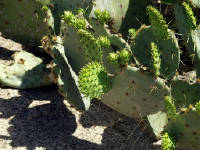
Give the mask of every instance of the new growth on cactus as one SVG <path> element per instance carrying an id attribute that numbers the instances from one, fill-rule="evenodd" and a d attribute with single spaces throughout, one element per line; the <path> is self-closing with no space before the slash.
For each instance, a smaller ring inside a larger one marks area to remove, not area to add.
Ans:
<path id="1" fill-rule="evenodd" d="M 194 14 L 191 7 L 190 6 L 187 2 L 183 2 L 182 4 L 184 9 L 185 9 L 186 20 L 187 26 L 188 29 L 191 30 L 193 29 L 193 31 L 196 27 L 196 21 L 197 23 L 195 16 L 194 18 Z"/>
<path id="2" fill-rule="evenodd" d="M 152 44 L 150 46 L 151 50 L 150 48 L 151 54 L 151 61 L 153 62 L 151 62 L 154 75 L 157 77 L 160 75 L 160 65 L 161 63 L 160 54 L 159 50 L 157 46 L 154 42 L 149 43 Z"/>
<path id="3" fill-rule="evenodd" d="M 104 11 L 99 10 L 101 9 L 96 9 L 94 13 L 99 21 L 103 24 L 105 24 L 109 22 L 111 17 L 108 11 L 104 10 Z"/>
<path id="4" fill-rule="evenodd" d="M 162 137 L 162 150 L 176 150 L 176 145 L 174 139 L 172 139 L 172 136 L 171 138 L 167 132 L 165 132 Z"/>
<path id="5" fill-rule="evenodd" d="M 109 53 L 108 57 L 108 61 L 115 66 L 120 67 L 127 66 L 132 54 L 131 53 L 130 51 L 126 49 L 122 49 L 121 51 L 117 51 L 115 54 L 115 52 Z"/>
<path id="6" fill-rule="evenodd" d="M 148 6 L 147 9 L 147 15 L 148 13 L 150 24 L 151 22 L 153 32 L 155 36 L 159 39 L 165 39 L 165 40 L 169 38 L 168 25 L 167 25 L 165 20 L 158 10 L 155 8 L 151 6 Z"/>
<path id="7" fill-rule="evenodd" d="M 96 62 L 91 62 L 82 68 L 79 74 L 79 87 L 82 93 L 86 96 L 92 99 L 93 98 L 101 99 L 102 95 L 110 90 L 110 84 L 107 71 L 105 69 L 100 63 Z"/>

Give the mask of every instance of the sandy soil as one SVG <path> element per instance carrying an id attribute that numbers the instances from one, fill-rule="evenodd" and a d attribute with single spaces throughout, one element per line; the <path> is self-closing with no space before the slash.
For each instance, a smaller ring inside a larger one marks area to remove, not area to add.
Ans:
<path id="1" fill-rule="evenodd" d="M 160 145 L 153 145 L 154 140 L 147 129 L 144 123 L 141 119 L 136 120 L 125 117 L 114 111 L 98 101 L 93 101 L 90 110 L 86 112 L 82 112 L 78 111 L 74 108 L 58 94 L 56 85 L 52 85 L 52 86 L 28 90 L 19 90 L 6 87 L 0 87 L 0 150 L 160 150 Z M 12 53 L 13 50 L 18 50 L 22 49 L 21 45 L 10 40 L 5 39 L 0 36 L 0 63 L 7 61 Z"/>

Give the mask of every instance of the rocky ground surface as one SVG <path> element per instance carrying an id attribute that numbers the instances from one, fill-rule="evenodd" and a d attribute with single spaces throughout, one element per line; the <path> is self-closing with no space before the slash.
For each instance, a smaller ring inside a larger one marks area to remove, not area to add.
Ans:
<path id="1" fill-rule="evenodd" d="M 56 85 L 52 85 L 52 86 L 28 90 L 19 90 L 6 87 L 0 87 L 0 150 L 160 150 L 160 145 L 154 145 L 153 142 L 157 142 L 152 137 L 147 129 L 147 127 L 142 119 L 131 119 L 121 115 L 106 106 L 99 101 L 93 101 L 89 111 L 83 112 L 78 111 L 74 108 L 58 94 Z M 11 56 L 14 50 L 21 50 L 23 46 L 10 40 L 8 40 L 0 36 L 0 62 L 8 62 L 9 57 Z"/>

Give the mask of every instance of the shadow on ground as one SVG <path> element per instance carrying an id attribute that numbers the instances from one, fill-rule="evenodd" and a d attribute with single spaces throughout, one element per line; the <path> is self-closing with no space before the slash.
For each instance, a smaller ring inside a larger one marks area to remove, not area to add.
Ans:
<path id="1" fill-rule="evenodd" d="M 123 116 L 98 101 L 93 101 L 90 109 L 82 114 L 79 122 L 85 129 L 94 126 L 103 126 L 106 128 L 102 136 L 102 144 L 100 145 L 84 140 L 76 138 L 73 134 L 77 128 L 77 125 L 75 116 L 72 112 L 68 110 L 66 106 L 63 102 L 63 98 L 58 94 L 56 85 L 42 88 L 29 90 L 19 90 L 20 96 L 7 99 L 0 98 L 0 119 L 8 119 L 10 127 L 7 129 L 10 136 L 0 135 L 0 140 L 10 140 L 12 148 L 25 147 L 29 150 L 35 150 L 36 147 L 43 147 L 47 150 L 153 150 L 158 149 L 152 145 L 153 139 L 147 131 L 146 127 L 141 119 L 137 120 L 131 119 Z M 13 53 L 2 47 L 0 47 L 0 59 L 4 60 L 8 60 Z M 34 105 L 30 107 L 33 101 L 38 101 L 38 105 Z M 49 101 L 49 103 L 41 104 L 41 101 Z"/>
<path id="2" fill-rule="evenodd" d="M 63 103 L 62 98 L 57 92 L 56 86 L 52 86 L 50 87 L 43 88 L 37 89 L 20 91 L 21 96 L 8 99 L 0 99 L 0 111 L 1 113 L 0 118 L 4 118 L 6 119 L 12 116 L 14 116 L 9 123 L 11 125 L 8 129 L 10 136 L 8 137 L 0 135 L 0 139 L 12 140 L 11 145 L 13 147 L 27 147 L 27 150 L 33 150 L 37 147 L 43 147 L 49 150 L 95 150 L 99 150 L 101 146 L 90 142 L 78 139 L 72 135 L 76 129 L 77 125 L 75 120 L 75 116 L 69 111 Z M 30 108 L 29 107 L 33 100 L 50 100 L 51 103 L 37 106 Z"/>
<path id="3" fill-rule="evenodd" d="M 93 101 L 89 111 L 85 112 L 82 115 L 79 121 L 86 128 L 88 128 L 94 125 L 95 126 L 105 126 L 107 127 L 104 131 L 102 139 L 102 149 L 105 150 L 156 150 L 160 148 L 159 146 L 154 146 L 152 143 L 156 141 L 151 134 L 151 132 L 147 127 L 148 125 L 141 118 L 137 119 L 129 118 L 116 112 L 100 102 L 101 101 L 94 100 L 96 101 Z"/>

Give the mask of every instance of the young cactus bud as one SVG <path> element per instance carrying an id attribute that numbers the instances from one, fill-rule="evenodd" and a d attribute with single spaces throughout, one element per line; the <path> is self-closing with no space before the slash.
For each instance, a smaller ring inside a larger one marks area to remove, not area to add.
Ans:
<path id="1" fill-rule="evenodd" d="M 109 62 L 110 63 L 115 66 L 119 67 L 120 66 L 119 61 L 119 54 L 114 52 L 111 53 L 110 52 L 107 58 Z"/>
<path id="2" fill-rule="evenodd" d="M 129 36 L 131 39 L 135 39 L 134 38 L 136 34 L 136 30 L 133 28 L 132 28 L 128 30 Z"/>
<path id="3" fill-rule="evenodd" d="M 160 75 L 160 66 L 161 62 L 159 50 L 157 46 L 154 42 L 151 42 L 151 46 L 150 44 L 151 48 L 151 60 L 153 72 L 156 78 L 157 77 Z"/>
<path id="4" fill-rule="evenodd" d="M 167 112 L 168 118 L 173 119 L 175 119 L 176 115 L 176 109 L 175 105 L 173 101 L 169 96 L 165 96 L 165 108 Z"/>
<path id="5" fill-rule="evenodd" d="M 109 62 L 115 66 L 125 66 L 127 65 L 129 61 L 131 56 L 131 52 L 130 51 L 126 49 L 122 49 L 121 51 L 117 51 L 115 54 L 114 52 L 109 54 L 108 59 Z"/>
<path id="6" fill-rule="evenodd" d="M 80 7 L 77 11 L 77 14 L 85 14 L 85 10 L 81 8 Z"/>
<path id="7" fill-rule="evenodd" d="M 108 48 L 111 44 L 110 40 L 105 36 L 100 36 L 97 40 L 97 41 L 101 46 L 103 48 Z"/>
<path id="8" fill-rule="evenodd" d="M 166 131 L 162 137 L 162 150 L 176 150 L 175 141 L 171 138 L 167 132 Z"/>
<path id="9" fill-rule="evenodd" d="M 78 80 L 80 90 L 86 97 L 93 98 L 101 99 L 104 93 L 108 92 L 110 89 L 110 84 L 107 72 L 104 67 L 100 63 L 96 62 L 91 62 L 82 68 L 79 74 L 79 82 Z"/>
<path id="10" fill-rule="evenodd" d="M 197 102 L 195 106 L 195 110 L 200 113 L 200 101 L 198 102 Z"/>
<path id="11" fill-rule="evenodd" d="M 81 18 L 75 17 L 73 13 L 69 11 L 65 11 L 64 13 L 65 14 L 61 16 L 63 21 L 70 26 L 77 29 L 86 29 L 86 22 L 84 18 Z"/>
<path id="12" fill-rule="evenodd" d="M 123 65 L 127 65 L 129 61 L 131 56 L 131 52 L 130 51 L 126 49 L 122 49 L 119 53 L 120 65 L 125 66 Z"/>
<path id="13" fill-rule="evenodd" d="M 160 12 L 155 8 L 151 6 L 148 6 L 147 9 L 147 13 L 149 17 L 149 20 L 151 24 L 154 35 L 159 39 L 161 39 L 165 40 L 169 38 L 168 25 L 167 25 L 165 20 Z"/>
<path id="14" fill-rule="evenodd" d="M 104 11 L 99 10 L 101 9 L 96 9 L 94 13 L 99 21 L 103 24 L 106 23 L 104 24 L 108 23 L 111 17 L 108 11 L 104 10 Z"/>
<path id="15" fill-rule="evenodd" d="M 194 30 L 195 29 L 197 25 L 196 24 L 196 17 L 195 19 L 194 14 L 192 10 L 192 9 L 188 3 L 184 2 L 182 4 L 185 10 L 186 18 L 187 25 L 189 29 L 193 29 Z"/>
<path id="16" fill-rule="evenodd" d="M 42 11 L 47 12 L 49 9 L 45 4 L 41 9 Z"/>

